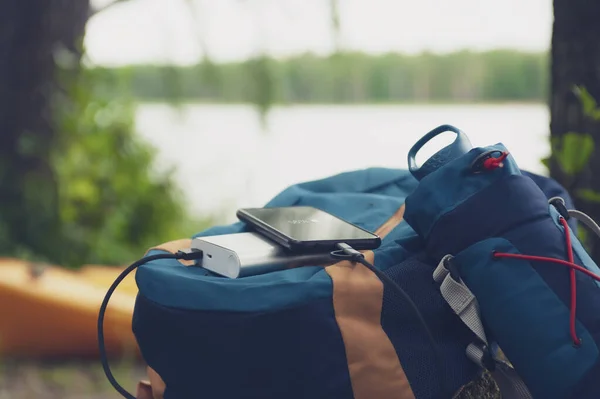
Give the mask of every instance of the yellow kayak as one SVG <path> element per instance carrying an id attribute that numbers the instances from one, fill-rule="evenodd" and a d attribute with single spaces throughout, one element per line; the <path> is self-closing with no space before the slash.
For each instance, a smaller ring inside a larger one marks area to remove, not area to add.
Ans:
<path id="1" fill-rule="evenodd" d="M 123 269 L 121 268 L 90 265 L 74 271 L 52 266 L 38 269 L 35 265 L 25 261 L 9 258 L 0 258 L 0 356 L 21 357 L 98 357 L 97 330 L 97 322 L 98 310 L 108 288 Z M 112 297 L 105 318 L 105 336 L 107 349 L 110 355 L 138 355 L 137 345 L 131 329 L 131 321 L 137 290 L 133 272 L 120 285 Z"/>

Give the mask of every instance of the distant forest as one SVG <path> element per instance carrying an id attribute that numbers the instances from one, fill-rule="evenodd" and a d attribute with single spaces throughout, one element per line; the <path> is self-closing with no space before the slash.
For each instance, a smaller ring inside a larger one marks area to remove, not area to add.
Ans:
<path id="1" fill-rule="evenodd" d="M 162 101 L 172 99 L 187 101 L 242 103 L 259 101 L 282 104 L 305 103 L 383 103 L 406 102 L 491 102 L 514 101 L 547 102 L 549 68 L 547 53 L 527 53 L 508 50 L 483 52 L 458 52 L 440 55 L 436 54 L 403 55 L 399 54 L 369 55 L 361 53 L 342 53 L 329 56 L 304 55 L 283 59 L 261 58 L 235 63 L 216 64 L 206 63 L 188 67 L 137 65 L 118 68 L 95 68 L 91 70 L 118 85 L 107 85 L 107 94 L 116 95 L 125 92 L 142 101 Z"/>

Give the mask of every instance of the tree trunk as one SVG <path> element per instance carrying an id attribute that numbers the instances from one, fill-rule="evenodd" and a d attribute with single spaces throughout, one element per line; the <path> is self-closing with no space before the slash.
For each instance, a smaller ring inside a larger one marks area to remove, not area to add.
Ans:
<path id="1" fill-rule="evenodd" d="M 79 64 L 80 45 L 89 13 L 89 0 L 0 0 L 0 254 L 28 253 L 50 255 L 57 249 L 52 240 L 59 239 L 60 226 L 57 205 L 57 189 L 50 161 L 55 136 L 52 105 L 54 96 L 61 88 L 57 80 L 58 64 L 68 59 L 72 62 L 71 67 Z"/>
<path id="2" fill-rule="evenodd" d="M 596 200 L 582 197 L 581 190 L 592 190 L 600 194 L 600 122 L 585 116 L 579 99 L 573 92 L 573 85 L 583 86 L 596 100 L 600 100 L 600 24 L 598 20 L 600 13 L 600 2 L 587 0 L 554 0 L 554 20 L 552 42 L 551 89 L 550 109 L 551 113 L 551 137 L 555 144 L 569 132 L 591 134 L 594 140 L 594 151 L 588 164 L 581 170 L 576 173 L 566 173 L 553 155 L 550 161 L 550 174 L 568 189 L 572 196 L 578 209 L 589 214 L 595 221 L 600 221 L 600 203 Z M 586 243 L 595 261 L 600 262 L 600 240 L 596 237 Z"/>

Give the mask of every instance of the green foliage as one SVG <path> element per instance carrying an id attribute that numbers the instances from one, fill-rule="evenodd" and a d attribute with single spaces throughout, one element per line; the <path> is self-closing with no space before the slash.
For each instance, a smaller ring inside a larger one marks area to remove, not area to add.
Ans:
<path id="1" fill-rule="evenodd" d="M 549 168 L 551 158 L 555 160 L 564 173 L 568 176 L 572 177 L 584 171 L 588 165 L 595 149 L 595 141 L 591 134 L 570 132 L 563 135 L 551 138 L 551 146 L 552 152 L 551 156 L 543 160 L 544 165 Z M 579 86 L 574 86 L 573 92 L 578 98 L 582 108 L 583 115 L 593 121 L 600 121 L 600 110 L 595 99 L 590 94 L 585 87 Z M 581 198 L 588 199 L 592 199 L 591 192 L 579 193 Z"/>
<path id="2" fill-rule="evenodd" d="M 247 95 L 251 102 L 256 105 L 262 119 L 263 125 L 265 122 L 264 118 L 273 101 L 273 74 L 271 70 L 271 60 L 267 57 L 263 55 L 248 60 L 245 64 L 248 78 L 247 82 Z"/>
<path id="3" fill-rule="evenodd" d="M 177 70 L 177 68 L 171 65 L 164 65 L 166 66 L 161 66 L 159 70 L 160 74 L 160 81 L 164 82 L 164 87 L 165 100 L 173 104 L 177 104 L 181 101 L 182 85 L 181 77 Z"/>
<path id="4" fill-rule="evenodd" d="M 115 75 L 108 73 L 102 74 L 85 72 L 79 75 L 67 74 L 61 78 L 68 83 L 68 91 L 56 101 L 56 118 L 60 137 L 53 159 L 59 190 L 59 202 L 64 258 L 56 260 L 68 265 L 87 263 L 120 264 L 140 257 L 149 247 L 166 241 L 189 236 L 205 227 L 206 223 L 189 220 L 181 194 L 174 185 L 170 173 L 160 174 L 152 169 L 155 151 L 135 134 L 134 127 L 135 104 L 127 97 L 113 98 L 110 93 L 121 90 L 126 80 L 115 79 Z"/>
<path id="5" fill-rule="evenodd" d="M 440 55 L 425 53 L 419 55 L 387 54 L 374 56 L 356 52 L 341 52 L 328 56 L 306 54 L 284 59 L 272 59 L 262 56 L 243 62 L 216 64 L 210 62 L 194 66 L 173 68 L 178 74 L 179 99 L 186 100 L 218 102 L 254 103 L 262 111 L 272 103 L 381 103 L 414 101 L 431 102 L 463 101 L 467 102 L 490 101 L 545 101 L 547 96 L 548 69 L 546 53 L 526 53 L 508 50 L 497 50 L 481 53 L 466 51 Z M 148 65 L 139 65 L 112 69 L 94 68 L 93 73 L 107 74 L 117 77 L 124 75 L 132 76 L 129 87 L 135 98 L 147 100 L 168 100 L 172 85 L 160 76 L 164 67 Z"/>
<path id="6" fill-rule="evenodd" d="M 600 109 L 598 106 L 596 101 L 587 90 L 585 87 L 579 86 L 575 86 L 573 90 L 574 93 L 578 98 L 582 106 L 584 115 L 594 121 L 600 121 Z"/>
<path id="7" fill-rule="evenodd" d="M 577 196 L 582 199 L 588 202 L 600 204 L 600 193 L 595 191 L 591 189 L 582 189 L 577 191 Z"/>
<path id="8" fill-rule="evenodd" d="M 551 138 L 551 144 L 552 152 L 550 157 L 542 161 L 549 169 L 551 160 L 557 164 L 565 175 L 567 183 L 571 182 L 572 189 L 576 198 L 585 202 L 590 203 L 600 204 L 600 192 L 590 188 L 579 188 L 573 184 L 589 166 L 590 162 L 595 150 L 595 142 L 594 138 L 591 134 L 570 132 L 563 135 Z M 584 86 L 574 86 L 572 90 L 576 97 L 578 98 L 583 116 L 593 122 L 600 122 L 600 109 L 595 99 Z M 578 238 L 587 251 L 591 253 L 594 251 L 593 242 L 588 230 L 581 228 L 578 231 Z"/>
<path id="9" fill-rule="evenodd" d="M 551 138 L 552 156 L 564 173 L 570 176 L 574 176 L 584 170 L 588 164 L 591 157 L 594 151 L 595 146 L 593 137 L 589 134 L 570 132 L 558 137 Z M 549 166 L 549 159 L 542 161 Z"/>

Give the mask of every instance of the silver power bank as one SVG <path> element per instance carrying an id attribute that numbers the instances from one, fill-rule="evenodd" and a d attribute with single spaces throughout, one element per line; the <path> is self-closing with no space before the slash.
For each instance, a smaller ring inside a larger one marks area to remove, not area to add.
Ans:
<path id="1" fill-rule="evenodd" d="M 237 278 L 266 273 L 289 268 L 308 265 L 323 266 L 331 264 L 335 262 L 328 253 L 292 254 L 285 251 L 281 246 L 254 232 L 240 233 L 193 238 L 191 246 L 192 250 L 200 250 L 204 253 L 200 265 L 206 269 L 219 275 L 231 278 Z"/>

